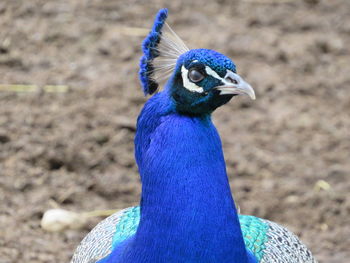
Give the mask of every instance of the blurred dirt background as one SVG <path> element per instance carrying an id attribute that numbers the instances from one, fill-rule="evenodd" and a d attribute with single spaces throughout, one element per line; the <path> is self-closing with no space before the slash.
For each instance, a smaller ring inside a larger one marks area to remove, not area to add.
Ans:
<path id="1" fill-rule="evenodd" d="M 133 154 L 133 140 L 137 115 L 146 99 L 141 92 L 137 76 L 141 42 L 151 25 L 158 8 L 166 7 L 170 9 L 169 22 L 191 48 L 201 47 L 215 49 L 231 57 L 238 66 L 238 71 L 256 88 L 257 100 L 253 102 L 243 97 L 236 98 L 214 114 L 214 120 L 221 134 L 235 198 L 243 213 L 270 219 L 286 226 L 299 235 L 322 263 L 349 263 L 350 165 L 350 67 L 350 2 L 346 0 L 279 0 L 154 1 L 68 0 L 57 1 L 49 0 L 2 0 L 0 4 L 0 84 L 68 85 L 70 89 L 65 93 L 0 91 L 0 263 L 17 262 L 68 262 L 75 248 L 83 237 L 101 218 L 91 219 L 87 228 L 56 233 L 47 233 L 40 228 L 40 221 L 44 211 L 58 205 L 62 208 L 74 211 L 89 211 L 99 209 L 117 209 L 138 204 L 140 186 Z"/>

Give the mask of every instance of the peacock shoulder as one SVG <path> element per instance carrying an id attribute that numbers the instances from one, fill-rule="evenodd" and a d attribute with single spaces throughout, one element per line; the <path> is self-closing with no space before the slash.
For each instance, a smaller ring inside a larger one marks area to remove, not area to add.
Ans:
<path id="1" fill-rule="evenodd" d="M 239 215 L 239 219 L 246 247 L 253 253 L 260 263 L 314 263 L 318 262 L 313 257 L 311 253 L 303 243 L 291 232 L 287 229 L 273 222 L 253 216 L 245 215 Z M 108 255 L 114 247 L 118 246 L 122 242 L 135 234 L 140 220 L 140 207 L 137 206 L 124 209 L 112 215 L 99 223 L 83 240 L 77 249 L 72 259 L 71 263 L 94 263 Z"/>

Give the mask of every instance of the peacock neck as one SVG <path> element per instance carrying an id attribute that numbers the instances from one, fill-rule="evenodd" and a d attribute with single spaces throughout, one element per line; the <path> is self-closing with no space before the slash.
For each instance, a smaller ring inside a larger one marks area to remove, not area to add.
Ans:
<path id="1" fill-rule="evenodd" d="M 136 150 L 136 157 L 139 167 L 142 183 L 141 214 L 140 222 L 137 232 L 130 244 L 131 250 L 124 262 L 222 262 L 238 262 L 243 263 L 248 262 L 247 255 L 233 199 L 231 195 L 220 138 L 208 115 L 204 116 L 192 117 L 177 114 L 172 109 L 171 103 L 164 102 L 164 94 L 155 97 L 156 102 L 148 101 L 140 116 L 138 122 L 138 129 L 135 140 Z"/>

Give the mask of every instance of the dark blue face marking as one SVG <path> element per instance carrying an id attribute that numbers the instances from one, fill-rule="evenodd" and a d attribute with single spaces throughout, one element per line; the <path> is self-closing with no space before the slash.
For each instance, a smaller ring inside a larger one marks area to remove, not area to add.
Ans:
<path id="1" fill-rule="evenodd" d="M 232 60 L 220 53 L 213 50 L 205 49 L 193 49 L 181 55 L 178 59 L 175 70 L 166 87 L 174 101 L 176 110 L 180 113 L 183 113 L 191 115 L 198 115 L 209 114 L 222 105 L 228 102 L 234 95 L 220 95 L 220 92 L 214 88 L 223 85 L 223 81 L 207 73 L 206 68 L 207 67 L 216 72 L 220 78 L 224 78 L 228 70 L 236 73 L 236 67 Z M 191 81 L 201 89 L 202 87 L 203 92 L 199 92 L 186 88 L 183 80 L 182 71 L 183 66 L 189 71 L 194 68 L 203 74 L 204 78 L 200 81 L 196 82 Z"/>
<path id="2" fill-rule="evenodd" d="M 187 69 L 190 71 L 194 69 L 196 70 L 204 76 L 204 77 L 201 81 L 195 82 L 191 80 L 189 76 L 188 77 L 189 81 L 193 82 L 194 83 L 198 86 L 203 88 L 204 92 L 205 93 L 209 91 L 212 87 L 219 86 L 223 84 L 222 81 L 212 76 L 207 74 L 206 69 L 207 65 L 204 63 L 197 60 L 193 60 L 195 61 L 191 61 L 186 68 Z"/>

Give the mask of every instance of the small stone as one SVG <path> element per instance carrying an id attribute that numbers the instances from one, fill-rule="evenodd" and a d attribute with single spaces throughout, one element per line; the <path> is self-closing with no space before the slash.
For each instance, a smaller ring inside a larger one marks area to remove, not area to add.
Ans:
<path id="1" fill-rule="evenodd" d="M 78 213 L 73 212 L 62 209 L 50 209 L 45 212 L 42 218 L 41 223 L 41 227 L 45 230 L 49 232 L 60 232 L 67 229 L 78 229 L 83 227 L 86 223 L 86 217 Z"/>

